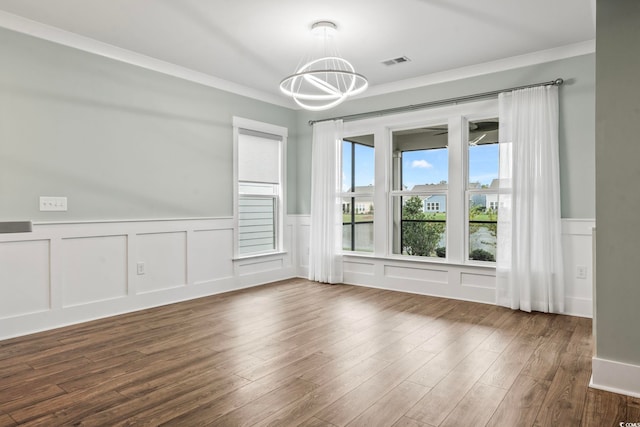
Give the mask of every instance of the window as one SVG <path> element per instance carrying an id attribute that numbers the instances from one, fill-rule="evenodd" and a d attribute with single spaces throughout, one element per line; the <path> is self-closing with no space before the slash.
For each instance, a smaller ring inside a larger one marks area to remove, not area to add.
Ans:
<path id="1" fill-rule="evenodd" d="M 425 198 L 425 212 L 436 212 L 440 211 L 440 203 L 438 202 L 427 202 Z"/>
<path id="2" fill-rule="evenodd" d="M 346 138 L 342 144 L 342 201 L 343 223 L 343 251 L 354 251 L 373 252 L 374 224 L 373 218 L 374 208 L 373 200 L 374 194 L 374 157 L 373 134 Z"/>
<path id="3" fill-rule="evenodd" d="M 468 122 L 468 177 L 467 184 L 468 206 L 468 259 L 476 261 L 495 261 L 496 251 L 498 203 L 498 163 L 499 159 L 498 142 L 498 118 Z"/>
<path id="4" fill-rule="evenodd" d="M 393 254 L 428 257 L 446 257 L 446 204 L 448 193 L 449 168 L 448 149 L 448 124 L 411 129 L 392 132 L 392 145 L 393 161 L 391 203 L 393 207 Z"/>
<path id="5" fill-rule="evenodd" d="M 372 251 L 376 257 L 386 257 L 414 262 L 434 262 L 445 261 L 451 264 L 468 264 L 491 266 L 490 261 L 495 260 L 498 210 L 498 100 L 491 99 L 380 117 L 344 122 L 344 135 L 367 135 L 366 137 L 344 138 L 342 165 L 343 185 L 342 189 L 343 239 L 345 251 Z"/>
<path id="6" fill-rule="evenodd" d="M 287 132 L 286 128 L 234 117 L 236 190 L 235 217 L 237 225 L 235 229 L 236 255 L 244 256 L 277 252 L 281 250 L 281 236 L 284 200 L 283 188 L 284 176 L 284 148 Z"/>

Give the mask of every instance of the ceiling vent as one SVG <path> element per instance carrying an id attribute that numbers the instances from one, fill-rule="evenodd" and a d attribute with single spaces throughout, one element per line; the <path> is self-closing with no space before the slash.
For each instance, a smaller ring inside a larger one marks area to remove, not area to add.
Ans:
<path id="1" fill-rule="evenodd" d="M 404 56 L 400 57 L 382 61 L 382 64 L 389 66 L 407 62 L 411 61 L 410 60 L 408 57 Z"/>

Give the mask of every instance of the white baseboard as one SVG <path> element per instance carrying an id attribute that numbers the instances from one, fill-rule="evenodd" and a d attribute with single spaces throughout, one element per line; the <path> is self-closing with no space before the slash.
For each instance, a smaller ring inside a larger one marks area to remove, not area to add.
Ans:
<path id="1" fill-rule="evenodd" d="M 594 357 L 592 360 L 592 376 L 589 386 L 593 388 L 630 396 L 640 398 L 640 366 L 623 363 Z"/>
<path id="2" fill-rule="evenodd" d="M 59 309 L 26 314 L 6 319 L 0 319 L 0 340 L 36 333 L 71 325 L 171 304 L 261 285 L 294 277 L 293 270 L 281 270 L 278 275 L 271 271 L 266 281 L 263 274 L 257 274 L 252 277 L 244 277 L 241 282 L 233 278 L 212 281 L 202 284 L 172 288 L 126 297 L 90 303 Z"/>
<path id="3" fill-rule="evenodd" d="M 589 298 L 582 298 L 570 296 L 565 296 L 565 309 L 563 314 L 579 317 L 592 318 L 593 308 L 593 301 Z"/>

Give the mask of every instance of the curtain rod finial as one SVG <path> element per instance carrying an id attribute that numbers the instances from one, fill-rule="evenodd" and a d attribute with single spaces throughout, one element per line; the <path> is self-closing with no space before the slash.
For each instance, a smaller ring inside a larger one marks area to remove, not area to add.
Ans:
<path id="1" fill-rule="evenodd" d="M 558 79 L 554 80 L 554 85 L 559 86 L 563 84 L 564 82 L 565 81 L 561 78 L 556 78 Z"/>

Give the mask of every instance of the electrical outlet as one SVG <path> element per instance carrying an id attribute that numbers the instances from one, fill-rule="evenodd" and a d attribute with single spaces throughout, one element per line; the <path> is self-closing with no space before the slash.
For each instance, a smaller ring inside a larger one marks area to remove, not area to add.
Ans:
<path id="1" fill-rule="evenodd" d="M 576 277 L 579 279 L 586 279 L 587 277 L 587 267 L 585 266 L 577 266 L 576 269 Z"/>
<path id="2" fill-rule="evenodd" d="M 139 262 L 136 264 L 137 270 L 137 275 L 144 275 L 145 273 L 145 266 L 144 262 Z"/>

